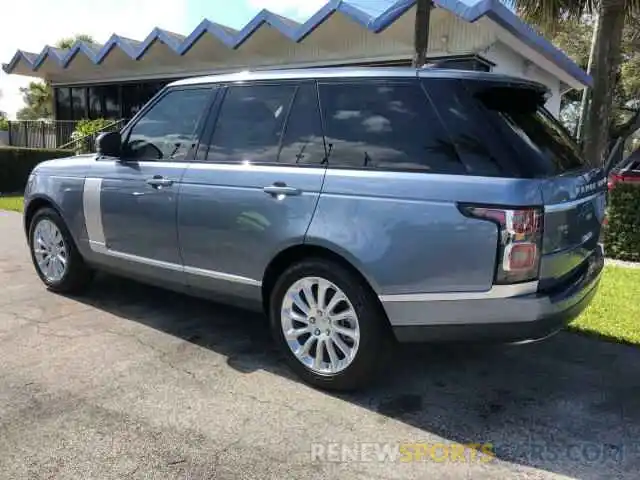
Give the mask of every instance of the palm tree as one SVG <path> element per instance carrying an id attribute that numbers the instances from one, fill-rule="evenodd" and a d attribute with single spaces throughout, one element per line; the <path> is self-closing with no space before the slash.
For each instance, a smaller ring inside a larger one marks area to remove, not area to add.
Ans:
<path id="1" fill-rule="evenodd" d="M 591 74 L 594 80 L 594 84 L 586 118 L 583 147 L 586 160 L 593 166 L 602 165 L 607 148 L 611 123 L 614 90 L 621 61 L 622 36 L 626 17 L 640 11 L 640 0 L 510 0 L 506 2 L 514 5 L 522 16 L 546 29 L 552 30 L 559 21 L 570 17 L 578 18 L 585 13 L 598 15 L 598 21 L 595 27 Z"/>
<path id="2" fill-rule="evenodd" d="M 431 0 L 417 0 L 414 35 L 414 45 L 415 51 L 413 59 L 413 67 L 419 67 L 425 66 L 428 46 L 429 28 L 432 5 Z"/>
<path id="3" fill-rule="evenodd" d="M 18 120 L 33 120 L 45 118 L 50 118 L 52 115 L 51 88 L 47 83 L 33 81 L 29 83 L 28 87 L 21 87 L 20 91 L 23 96 L 26 106 L 17 113 Z"/>
<path id="4" fill-rule="evenodd" d="M 56 42 L 56 47 L 63 49 L 70 49 L 74 45 L 76 41 L 83 41 L 91 44 L 95 43 L 94 38 L 87 34 L 78 34 L 72 37 L 63 38 Z"/>

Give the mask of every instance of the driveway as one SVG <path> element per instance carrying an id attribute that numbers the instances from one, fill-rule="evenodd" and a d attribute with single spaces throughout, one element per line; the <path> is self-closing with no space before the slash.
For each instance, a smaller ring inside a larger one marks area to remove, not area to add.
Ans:
<path id="1" fill-rule="evenodd" d="M 0 213 L 0 478 L 214 478 L 219 479 L 284 478 L 351 479 L 498 478 L 516 475 L 529 478 L 636 478 L 640 467 L 640 349 L 606 343 L 571 334 L 561 334 L 546 342 L 518 347 L 402 346 L 393 356 L 378 385 L 361 394 L 335 395 L 317 391 L 296 381 L 274 351 L 263 317 L 111 277 L 99 277 L 91 291 L 82 298 L 67 298 L 46 292 L 32 270 L 18 214 Z M 400 443 L 410 452 L 429 447 L 426 460 L 406 462 L 377 456 L 388 448 L 397 453 Z M 497 458 L 471 456 L 467 450 L 462 458 L 450 455 L 456 444 L 490 444 Z"/>

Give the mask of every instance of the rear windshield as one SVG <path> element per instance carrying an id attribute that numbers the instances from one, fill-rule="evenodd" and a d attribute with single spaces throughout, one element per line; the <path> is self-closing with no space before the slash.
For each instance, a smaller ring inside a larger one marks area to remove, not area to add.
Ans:
<path id="1" fill-rule="evenodd" d="M 431 78 L 425 86 L 448 127 L 464 161 L 476 175 L 501 176 L 528 178 L 553 176 L 580 169 L 584 166 L 578 147 L 568 132 L 544 107 L 544 91 L 522 85 L 470 80 L 443 81 Z"/>

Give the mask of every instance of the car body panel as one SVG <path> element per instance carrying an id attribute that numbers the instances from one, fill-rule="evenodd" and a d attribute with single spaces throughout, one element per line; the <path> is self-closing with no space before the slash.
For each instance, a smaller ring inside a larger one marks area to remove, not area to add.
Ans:
<path id="1" fill-rule="evenodd" d="M 353 262 L 371 281 L 378 294 L 392 294 L 469 291 L 485 291 L 491 289 L 496 261 L 498 230 L 495 224 L 463 216 L 457 207 L 457 202 L 475 202 L 520 205 L 540 205 L 542 201 L 536 181 L 434 174 L 387 172 L 365 170 L 329 169 L 317 210 L 307 236 L 307 242 L 330 248 L 338 247 L 340 252 Z"/>
<path id="2" fill-rule="evenodd" d="M 544 228 L 540 269 L 540 283 L 543 290 L 561 282 L 585 261 L 597 248 L 603 221 L 605 216 L 607 181 L 603 169 L 594 169 L 578 174 L 569 174 L 542 181 L 541 186 L 542 195 L 545 201 Z"/>
<path id="3" fill-rule="evenodd" d="M 259 288 L 268 263 L 281 251 L 290 246 L 302 244 L 318 200 L 326 168 L 192 163 L 184 175 L 178 211 L 178 226 L 183 259 L 188 273 L 188 285 L 201 289 L 210 289 L 223 293 L 247 295 L 253 298 L 262 295 Z M 298 195 L 272 195 L 262 189 L 279 182 L 300 190 Z"/>

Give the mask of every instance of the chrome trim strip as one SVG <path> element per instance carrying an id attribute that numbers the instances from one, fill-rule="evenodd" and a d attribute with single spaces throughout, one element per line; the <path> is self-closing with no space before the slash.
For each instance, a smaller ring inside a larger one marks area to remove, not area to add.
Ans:
<path id="1" fill-rule="evenodd" d="M 108 256 L 128 261 L 140 263 L 146 265 L 184 273 L 192 275 L 206 277 L 214 279 L 254 286 L 261 287 L 261 281 L 256 280 L 246 277 L 220 272 L 203 269 L 195 267 L 184 266 L 177 264 L 153 259 L 123 252 L 111 250 L 102 245 L 95 245 L 91 248 L 98 252 L 95 248 L 100 249 L 100 252 Z"/>
<path id="2" fill-rule="evenodd" d="M 218 280 L 222 280 L 231 282 L 244 284 L 254 286 L 261 287 L 262 283 L 260 281 L 249 278 L 231 274 L 202 269 L 201 268 L 185 266 L 184 269 L 185 273 L 200 276 L 202 276 Z"/>
<path id="3" fill-rule="evenodd" d="M 593 200 L 599 196 L 605 194 L 602 192 L 598 192 L 598 193 L 579 199 L 567 202 L 548 205 L 545 205 L 544 208 L 545 213 L 553 212 L 557 212 L 571 209 L 583 203 Z"/>
<path id="4" fill-rule="evenodd" d="M 153 259 L 145 257 L 141 257 L 136 255 L 113 250 L 107 249 L 107 255 L 117 258 L 134 262 L 141 263 L 146 265 L 165 269 L 179 272 L 185 270 L 181 265 L 172 263 Z"/>
<path id="5" fill-rule="evenodd" d="M 102 179 L 98 178 L 86 178 L 83 191 L 83 211 L 86 229 L 90 246 L 93 250 L 95 246 L 100 244 L 105 245 L 105 239 L 102 221 L 101 208 L 101 189 Z"/>
<path id="6" fill-rule="evenodd" d="M 494 285 L 489 291 L 473 292 L 453 292 L 431 293 L 400 294 L 382 295 L 378 296 L 381 302 L 418 302 L 441 301 L 468 300 L 498 299 L 507 298 L 532 294 L 537 292 L 538 286 L 538 281 L 510 285 Z"/>

